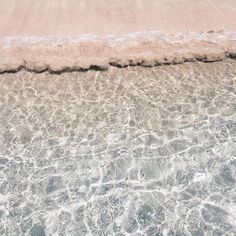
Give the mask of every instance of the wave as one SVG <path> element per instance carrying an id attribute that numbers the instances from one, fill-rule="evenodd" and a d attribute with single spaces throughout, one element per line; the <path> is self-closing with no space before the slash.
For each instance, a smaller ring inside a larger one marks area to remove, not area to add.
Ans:
<path id="1" fill-rule="evenodd" d="M 227 32 L 221 31 L 217 32 L 211 31 L 199 33 L 189 32 L 191 33 L 168 34 L 158 31 L 146 31 L 126 34 L 101 36 L 93 34 L 87 34 L 76 36 L 78 37 L 63 35 L 54 35 L 45 37 L 41 36 L 31 36 L 5 37 L 0 39 L 0 73 L 11 72 L 16 72 L 22 69 L 34 72 L 39 72 L 48 71 L 52 73 L 60 73 L 66 71 L 76 71 L 92 69 L 106 70 L 111 66 L 123 67 L 139 65 L 140 66 L 155 66 L 165 64 L 174 64 L 193 61 L 200 61 L 209 62 L 221 60 L 228 58 L 236 58 L 236 32 Z"/>

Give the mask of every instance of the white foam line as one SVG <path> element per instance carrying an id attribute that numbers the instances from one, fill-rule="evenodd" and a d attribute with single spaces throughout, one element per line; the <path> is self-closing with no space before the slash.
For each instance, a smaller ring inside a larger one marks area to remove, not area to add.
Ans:
<path id="1" fill-rule="evenodd" d="M 153 41 L 162 39 L 171 44 L 171 43 L 188 42 L 192 40 L 202 41 L 206 40 L 214 43 L 215 41 L 220 40 L 222 41 L 227 40 L 236 40 L 236 32 L 228 32 L 202 33 L 198 34 L 193 32 L 182 34 L 180 33 L 175 35 L 171 34 L 166 34 L 162 32 L 158 31 L 147 31 L 143 32 L 137 32 L 125 34 L 122 34 L 118 36 L 114 35 L 101 36 L 93 34 L 83 34 L 78 36 L 58 35 L 52 35 L 47 37 L 38 35 L 26 36 L 26 35 L 11 37 L 5 37 L 0 39 L 0 45 L 4 48 L 8 48 L 14 46 L 26 45 L 45 44 L 55 45 L 62 44 L 73 44 L 85 42 L 104 42 L 112 46 L 120 43 L 125 41 L 129 41 L 133 42 L 143 40 Z"/>

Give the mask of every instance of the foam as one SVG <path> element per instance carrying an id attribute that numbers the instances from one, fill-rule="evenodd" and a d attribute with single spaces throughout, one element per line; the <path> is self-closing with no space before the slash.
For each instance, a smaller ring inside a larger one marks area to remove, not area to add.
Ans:
<path id="1" fill-rule="evenodd" d="M 192 32 L 187 33 L 169 34 L 158 31 L 145 31 L 126 34 L 101 36 L 94 34 L 84 34 L 77 36 L 60 35 L 42 36 L 38 35 L 30 36 L 4 37 L 0 39 L 0 73 L 12 72 L 16 72 L 22 69 L 34 72 L 41 72 L 48 71 L 52 73 L 60 73 L 66 71 L 75 71 L 93 69 L 105 70 L 112 66 L 122 67 L 139 65 L 140 66 L 155 66 L 165 64 L 173 64 L 191 61 L 200 61 L 209 62 L 221 60 L 228 58 L 236 58 L 236 32 L 226 32 L 222 31 L 216 32 L 211 31 L 209 32 L 196 33 Z"/>

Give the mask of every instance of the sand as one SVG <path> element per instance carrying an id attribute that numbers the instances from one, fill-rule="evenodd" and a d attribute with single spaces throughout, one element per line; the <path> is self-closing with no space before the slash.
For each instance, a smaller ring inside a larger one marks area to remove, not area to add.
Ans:
<path id="1" fill-rule="evenodd" d="M 14 40 L 3 41 L 0 59 L 0 73 L 11 72 L 16 72 L 22 69 L 34 72 L 41 72 L 48 71 L 52 73 L 59 73 L 67 71 L 76 71 L 92 69 L 104 70 L 111 66 L 121 67 L 138 65 L 143 66 L 154 66 L 164 64 L 176 64 L 188 61 L 202 61 L 209 62 L 221 60 L 228 58 L 236 58 L 236 33 L 212 33 L 176 35 L 168 35 L 155 32 L 147 32 L 128 35 L 124 35 L 118 38 L 96 38 L 91 40 L 86 37 L 84 38 L 79 37 L 75 38 L 68 37 L 60 39 L 52 38 L 49 40 L 42 39 L 34 41 L 34 38 L 30 38 L 24 41 Z"/>
<path id="2" fill-rule="evenodd" d="M 236 207 L 235 200 L 236 178 L 236 22 L 236 0 L 230 0 L 85 0 L 8 0 L 0 0 L 0 235 L 9 236 L 15 235 L 43 236 L 50 235 L 71 236 L 94 235 L 171 236 L 236 235 Z"/>
<path id="3" fill-rule="evenodd" d="M 64 1 L 33 1 L 25 0 L 21 1 L 13 0 L 7 4 L 2 0 L 0 0 L 0 73 L 11 72 L 16 72 L 22 69 L 38 72 L 48 71 L 58 73 L 65 71 L 73 71 L 93 69 L 106 69 L 110 66 L 122 67 L 131 65 L 152 66 L 163 64 L 174 64 L 189 61 L 212 61 L 223 60 L 227 58 L 236 58 L 236 0 L 216 1 L 211 0 L 203 1 L 186 0 L 172 1 L 127 0 L 119 1 Z"/>
<path id="4" fill-rule="evenodd" d="M 42 0 L 38 1 L 32 0 L 12 0 L 7 2 L 4 0 L 0 0 L 0 37 L 8 36 L 31 35 L 38 35 L 45 36 L 58 34 L 76 36 L 82 34 L 90 34 L 103 35 L 113 34 L 118 35 L 133 32 L 158 30 L 167 33 L 177 33 L 181 32 L 185 33 L 191 31 L 198 32 L 212 30 L 218 31 L 222 29 L 228 31 L 236 31 L 236 0 L 230 0 L 153 0 L 78 0 Z"/>

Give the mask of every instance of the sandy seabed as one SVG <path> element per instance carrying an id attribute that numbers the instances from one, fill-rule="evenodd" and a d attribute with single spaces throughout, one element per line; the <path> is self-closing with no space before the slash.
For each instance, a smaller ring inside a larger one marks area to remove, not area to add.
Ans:
<path id="1" fill-rule="evenodd" d="M 142 67 L 110 68 L 106 71 L 75 72 L 58 75 L 46 72 L 38 74 L 22 71 L 14 74 L 8 73 L 0 75 L 0 235 L 29 235 L 33 236 L 56 235 L 114 235 L 118 236 L 129 235 L 137 236 L 146 235 L 191 235 L 195 236 L 208 235 L 236 235 L 236 229 L 236 105 L 236 61 L 226 60 L 221 62 L 207 63 L 198 62 L 147 68 Z"/>

